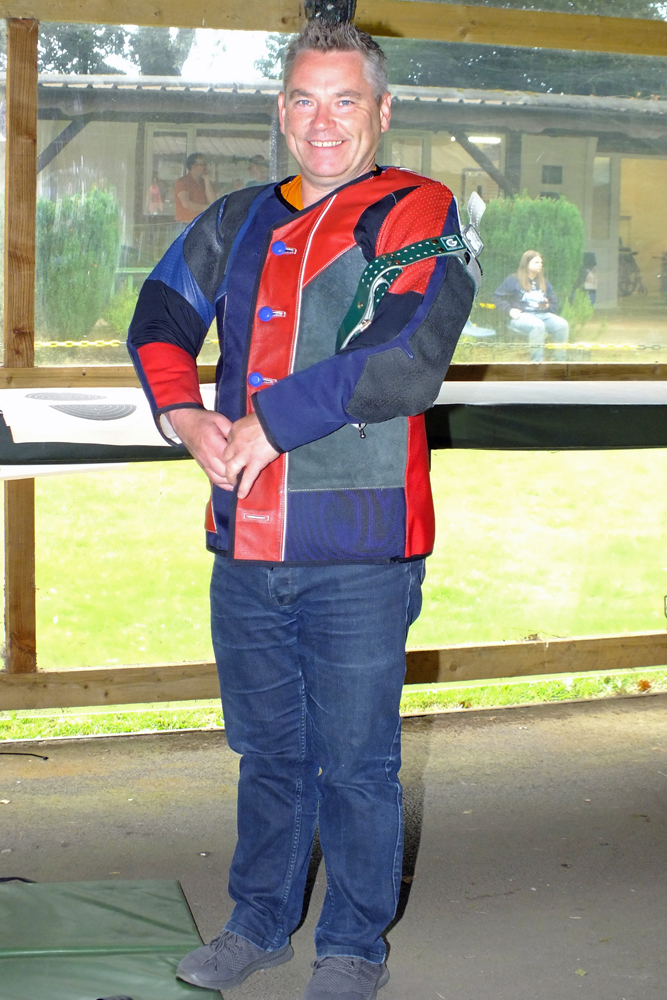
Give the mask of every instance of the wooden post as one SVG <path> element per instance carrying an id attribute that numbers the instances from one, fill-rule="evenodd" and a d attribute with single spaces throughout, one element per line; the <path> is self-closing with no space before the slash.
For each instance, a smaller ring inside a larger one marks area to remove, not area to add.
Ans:
<path id="1" fill-rule="evenodd" d="M 5 224 L 4 368 L 29 368 L 34 366 L 34 317 L 37 137 L 37 79 L 38 21 L 14 18 L 7 21 L 7 113 Z M 6 668 L 9 673 L 26 673 L 36 671 L 35 544 L 34 500 L 34 479 L 4 482 Z"/>

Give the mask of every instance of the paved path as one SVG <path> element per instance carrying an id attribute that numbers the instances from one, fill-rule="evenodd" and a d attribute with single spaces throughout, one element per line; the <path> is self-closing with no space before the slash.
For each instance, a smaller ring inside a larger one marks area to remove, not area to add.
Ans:
<path id="1" fill-rule="evenodd" d="M 390 933 L 392 977 L 380 1000 L 663 1000 L 667 993 L 667 833 L 665 799 L 667 788 L 667 695 L 637 699 L 460 714 L 406 721 L 403 776 L 407 809 L 407 844 L 402 917 Z M 217 932 L 231 910 L 224 884 L 234 842 L 236 758 L 218 732 L 49 742 L 15 748 L 42 750 L 50 760 L 0 755 L 0 798 L 11 800 L 0 808 L 0 875 L 19 875 L 41 881 L 153 878 L 180 879 L 205 939 Z M 315 873 L 308 917 L 294 938 L 296 959 L 273 973 L 259 973 L 231 995 L 237 1000 L 299 1000 L 313 954 L 312 933 L 323 890 L 323 868 Z"/>

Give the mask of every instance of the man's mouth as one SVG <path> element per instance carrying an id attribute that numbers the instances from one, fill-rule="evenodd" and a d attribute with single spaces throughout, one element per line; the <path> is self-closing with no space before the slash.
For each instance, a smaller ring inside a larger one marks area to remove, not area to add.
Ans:
<path id="1" fill-rule="evenodd" d="M 310 144 L 316 147 L 321 147 L 325 148 L 338 146 L 342 144 L 343 140 L 330 140 L 326 141 L 318 140 L 309 140 Z"/>

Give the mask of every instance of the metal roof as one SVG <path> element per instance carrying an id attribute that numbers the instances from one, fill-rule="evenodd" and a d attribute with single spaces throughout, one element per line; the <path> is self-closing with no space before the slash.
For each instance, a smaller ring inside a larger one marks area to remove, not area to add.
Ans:
<path id="1" fill-rule="evenodd" d="M 390 85 L 390 91 L 396 100 L 424 103 L 479 105 L 503 108 L 541 109 L 620 112 L 630 115 L 662 116 L 667 114 L 667 100 L 656 97 L 649 99 L 516 91 L 413 86 L 407 85 Z M 129 91 L 175 93 L 195 93 L 276 96 L 281 90 L 280 80 L 263 80 L 247 84 L 222 81 L 218 82 L 190 80 L 173 76 L 165 77 L 110 75 L 73 75 L 39 74 L 39 87 L 51 90 L 94 90 L 124 92 Z"/>

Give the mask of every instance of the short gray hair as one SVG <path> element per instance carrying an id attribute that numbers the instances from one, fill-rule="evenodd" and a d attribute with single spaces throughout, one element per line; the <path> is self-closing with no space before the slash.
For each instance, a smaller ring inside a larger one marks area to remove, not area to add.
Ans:
<path id="1" fill-rule="evenodd" d="M 367 77 L 373 88 L 375 97 L 379 104 L 387 89 L 387 60 L 384 52 L 372 36 L 349 23 L 334 23 L 325 19 L 316 19 L 308 21 L 299 34 L 292 39 L 287 48 L 285 55 L 283 78 L 285 93 L 297 58 L 302 52 L 311 51 L 328 52 L 332 51 L 349 52 L 360 52 L 365 60 Z"/>

